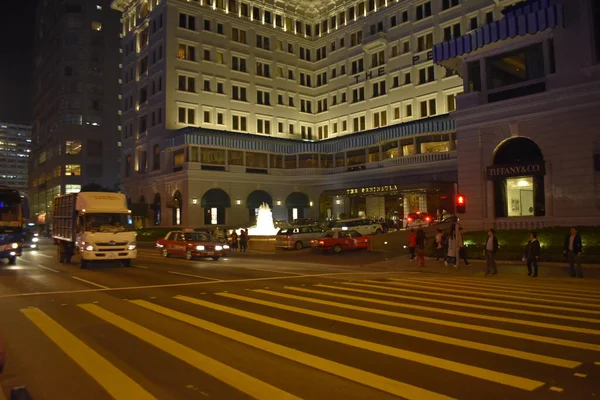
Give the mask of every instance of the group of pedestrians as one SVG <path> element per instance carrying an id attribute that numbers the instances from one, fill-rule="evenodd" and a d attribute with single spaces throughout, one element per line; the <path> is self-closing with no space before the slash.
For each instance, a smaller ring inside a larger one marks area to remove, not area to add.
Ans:
<path id="1" fill-rule="evenodd" d="M 239 235 L 234 229 L 228 238 L 226 230 L 221 230 L 218 226 L 212 234 L 215 238 L 229 244 L 231 251 L 238 251 L 238 247 L 240 252 L 247 252 L 248 234 L 247 230 L 242 229 Z"/>
<path id="2" fill-rule="evenodd" d="M 466 266 L 470 265 L 467 256 L 462 227 L 458 228 L 458 234 L 454 225 L 450 230 L 449 235 L 445 235 L 441 229 L 437 229 L 434 242 L 435 250 L 435 262 L 443 259 L 446 266 L 451 265 L 458 269 L 458 262 L 461 258 Z M 573 226 L 564 241 L 563 253 L 568 263 L 571 277 L 584 278 L 580 260 L 583 249 L 581 236 Z M 523 259 L 527 266 L 528 276 L 537 278 L 541 251 L 541 247 L 535 231 L 530 231 L 528 242 L 524 250 Z M 408 241 L 409 252 L 411 261 L 417 260 L 420 267 L 425 266 L 425 247 L 426 235 L 422 227 L 417 230 L 411 229 L 409 234 Z M 495 229 L 489 229 L 483 253 L 486 261 L 486 269 L 485 276 L 496 275 L 498 271 L 496 260 L 496 255 L 499 247 Z"/>

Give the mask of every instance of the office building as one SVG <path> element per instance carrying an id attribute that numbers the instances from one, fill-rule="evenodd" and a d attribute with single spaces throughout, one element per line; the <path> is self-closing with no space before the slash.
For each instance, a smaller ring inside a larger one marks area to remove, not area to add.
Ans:
<path id="1" fill-rule="evenodd" d="M 28 166 L 31 153 L 31 126 L 25 125 L 0 122 L 0 186 L 6 186 L 18 190 L 22 196 L 27 196 L 28 188 Z"/>

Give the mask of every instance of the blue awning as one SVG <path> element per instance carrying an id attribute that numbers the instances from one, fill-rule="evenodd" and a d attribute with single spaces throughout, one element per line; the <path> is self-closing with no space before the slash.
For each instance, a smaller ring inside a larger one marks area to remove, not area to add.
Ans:
<path id="1" fill-rule="evenodd" d="M 311 141 L 288 139 L 251 134 L 191 127 L 178 130 L 175 135 L 165 140 L 163 149 L 185 145 L 193 145 L 211 147 L 218 147 L 250 151 L 268 152 L 276 154 L 333 153 L 355 148 L 362 148 L 386 141 L 423 134 L 452 132 L 456 130 L 455 121 L 447 114 L 443 115 L 385 127 L 318 141 Z"/>
<path id="2" fill-rule="evenodd" d="M 435 45 L 433 49 L 433 61 L 438 64 L 475 51 L 496 42 L 520 36 L 532 35 L 563 24 L 563 6 L 559 4 L 550 4 L 550 0 L 529 0 L 515 5 L 504 10 L 504 18 L 482 27 L 466 35 Z"/>

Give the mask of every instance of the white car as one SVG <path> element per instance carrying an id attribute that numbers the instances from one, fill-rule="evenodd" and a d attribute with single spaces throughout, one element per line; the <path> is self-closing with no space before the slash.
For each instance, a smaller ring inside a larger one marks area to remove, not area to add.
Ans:
<path id="1" fill-rule="evenodd" d="M 353 230 L 358 232 L 362 235 L 375 235 L 384 233 L 385 229 L 381 223 L 375 222 L 369 219 L 350 219 L 344 220 L 337 221 L 331 229 L 334 230 Z"/>

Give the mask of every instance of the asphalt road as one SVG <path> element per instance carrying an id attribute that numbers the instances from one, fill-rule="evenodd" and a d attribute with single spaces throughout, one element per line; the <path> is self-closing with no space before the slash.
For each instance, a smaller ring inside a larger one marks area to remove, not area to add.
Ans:
<path id="1" fill-rule="evenodd" d="M 149 250 L 141 250 L 135 267 L 127 268 L 106 264 L 87 270 L 56 263 L 52 245 L 43 245 L 39 251 L 25 253 L 16 266 L 0 265 L 0 327 L 8 346 L 8 360 L 0 384 L 7 397 L 11 387 L 26 386 L 34 400 L 117 399 L 295 399 L 485 399 L 591 399 L 600 397 L 600 281 L 552 277 L 534 279 L 512 275 L 488 277 L 415 272 L 414 265 L 369 268 L 352 263 L 306 261 L 292 255 L 287 260 L 234 255 L 220 261 L 164 259 Z"/>

